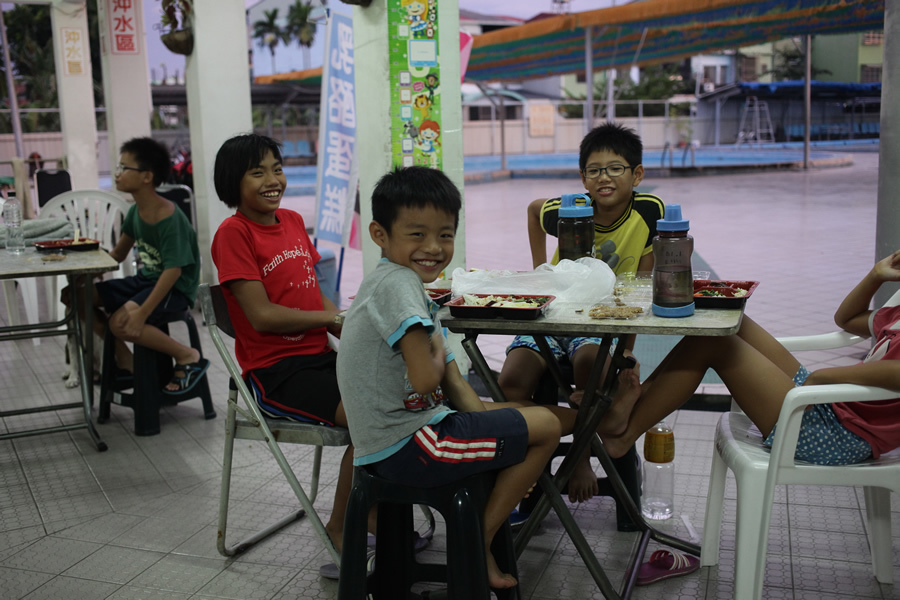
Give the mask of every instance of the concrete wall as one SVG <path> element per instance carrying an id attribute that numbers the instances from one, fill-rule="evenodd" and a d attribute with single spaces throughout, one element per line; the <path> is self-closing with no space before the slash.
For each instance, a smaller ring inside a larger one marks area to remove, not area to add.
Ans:
<path id="1" fill-rule="evenodd" d="M 817 74 L 814 79 L 825 81 L 852 82 L 859 82 L 860 77 L 859 64 L 860 34 L 854 33 L 823 36 L 815 36 L 812 43 L 813 47 L 812 63 L 814 68 L 830 70 L 830 74 Z M 882 62 L 879 58 L 878 63 Z"/>

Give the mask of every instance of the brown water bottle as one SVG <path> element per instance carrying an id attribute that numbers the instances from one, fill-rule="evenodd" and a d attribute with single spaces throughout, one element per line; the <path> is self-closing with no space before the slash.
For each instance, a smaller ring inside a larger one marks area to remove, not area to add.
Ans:
<path id="1" fill-rule="evenodd" d="M 561 198 L 557 228 L 557 234 L 559 242 L 558 260 L 566 259 L 573 260 L 587 256 L 594 257 L 594 232 L 593 209 L 590 203 L 590 198 L 585 194 L 564 194 Z"/>
<path id="2" fill-rule="evenodd" d="M 651 309 L 654 315 L 665 317 L 683 317 L 692 315 L 694 310 L 692 264 L 693 239 L 688 233 L 690 221 L 682 218 L 681 206 L 677 204 L 666 205 L 664 218 L 657 221 L 657 235 L 652 242 L 654 261 L 652 281 L 652 302 Z"/>

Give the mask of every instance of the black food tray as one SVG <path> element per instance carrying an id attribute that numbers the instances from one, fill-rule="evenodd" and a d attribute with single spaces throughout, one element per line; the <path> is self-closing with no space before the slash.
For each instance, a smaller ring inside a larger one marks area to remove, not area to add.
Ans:
<path id="1" fill-rule="evenodd" d="M 754 281 L 718 280 L 694 280 L 694 302 L 696 308 L 742 308 L 760 282 Z M 715 292 L 723 295 L 717 296 L 703 295 L 702 292 Z M 747 293 L 740 296 L 735 296 L 735 291 L 742 290 Z"/>
<path id="2" fill-rule="evenodd" d="M 544 310 L 556 297 L 545 295 L 526 295 L 512 294 L 508 295 L 494 294 L 469 294 L 473 296 L 483 298 L 491 296 L 503 299 L 509 299 L 534 300 L 536 303 L 534 307 L 522 307 L 482 306 L 466 305 L 464 296 L 459 297 L 446 303 L 452 316 L 461 318 L 482 319 L 502 318 L 513 320 L 533 320 L 538 318 Z"/>

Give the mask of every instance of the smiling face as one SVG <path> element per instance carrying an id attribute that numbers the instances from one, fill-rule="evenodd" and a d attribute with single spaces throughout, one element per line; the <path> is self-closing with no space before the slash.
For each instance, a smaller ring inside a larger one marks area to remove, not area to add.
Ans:
<path id="1" fill-rule="evenodd" d="M 401 207 L 389 233 L 380 223 L 373 221 L 369 226 L 371 238 L 382 250 L 382 255 L 392 262 L 412 269 L 425 284 L 435 280 L 451 261 L 454 253 L 455 219 L 451 213 L 430 206 L 419 208 Z"/>
<path id="2" fill-rule="evenodd" d="M 643 167 L 639 165 L 631 165 L 621 156 L 609 150 L 600 150 L 590 154 L 586 163 L 585 169 L 593 167 L 607 167 L 613 165 L 632 166 L 621 175 L 617 177 L 612 177 L 604 170 L 599 177 L 592 179 L 586 178 L 584 172 L 581 173 L 582 182 L 593 201 L 595 218 L 600 224 L 609 225 L 619 218 L 631 199 L 633 188 L 637 186 L 643 178 Z"/>
<path id="3" fill-rule="evenodd" d="M 274 212 L 280 205 L 283 193 L 286 187 L 286 178 L 283 171 L 281 162 L 275 158 L 272 152 L 268 151 L 259 165 L 254 166 L 246 171 L 240 183 L 240 203 L 238 210 L 252 221 L 262 224 L 272 224 L 276 222 Z"/>

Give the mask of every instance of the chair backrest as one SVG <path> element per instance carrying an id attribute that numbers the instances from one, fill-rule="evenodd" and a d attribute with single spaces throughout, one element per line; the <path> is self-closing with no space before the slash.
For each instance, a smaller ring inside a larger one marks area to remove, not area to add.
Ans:
<path id="1" fill-rule="evenodd" d="M 231 338 L 235 338 L 235 333 L 228 309 L 222 286 L 220 285 L 210 285 L 205 283 L 200 285 L 201 309 L 208 324 L 217 326 L 220 330 Z"/>
<path id="2" fill-rule="evenodd" d="M 196 209 L 193 192 L 189 186 L 178 184 L 164 184 L 156 188 L 156 192 L 160 195 L 176 204 L 184 213 L 196 232 L 197 226 Z"/>
<path id="3" fill-rule="evenodd" d="M 34 174 L 34 184 L 37 195 L 38 203 L 38 207 L 43 207 L 53 198 L 61 194 L 72 190 L 72 185 L 70 175 L 68 171 L 64 169 L 47 170 L 43 169 L 37 169 Z"/>

